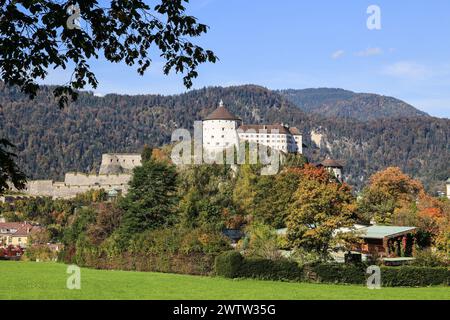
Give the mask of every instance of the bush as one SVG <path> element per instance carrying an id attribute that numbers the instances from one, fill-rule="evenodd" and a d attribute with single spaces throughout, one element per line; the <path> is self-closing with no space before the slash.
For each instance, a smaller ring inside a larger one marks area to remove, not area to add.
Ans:
<path id="1" fill-rule="evenodd" d="M 350 264 L 328 263 L 320 263 L 312 265 L 304 269 L 311 271 L 315 276 L 316 280 L 320 282 L 335 283 L 357 284 L 361 284 L 365 283 L 366 279 L 366 265 L 362 264 Z"/>
<path id="2" fill-rule="evenodd" d="M 299 281 L 303 279 L 302 269 L 296 262 L 285 259 L 270 260 L 266 259 L 258 258 L 248 258 L 243 260 L 239 270 L 239 276 L 242 277 L 254 278 L 264 280 L 282 280 Z"/>
<path id="3" fill-rule="evenodd" d="M 381 280 L 383 286 L 419 286 L 442 285 L 442 284 L 446 285 L 450 284 L 450 269 L 445 267 L 417 267 L 413 266 L 391 267 L 382 266 L 381 269 Z"/>
<path id="4" fill-rule="evenodd" d="M 443 267 L 419 267 L 409 266 L 391 267 L 381 266 L 381 278 L 382 286 L 413 286 L 448 285 L 450 281 L 450 269 Z M 316 281 L 331 283 L 364 284 L 369 275 L 366 272 L 367 265 L 363 264 L 356 264 L 352 265 L 348 264 L 326 263 L 306 267 L 305 270 L 309 270 L 316 274 Z"/>
<path id="5" fill-rule="evenodd" d="M 216 257 L 215 262 L 215 269 L 216 275 L 221 276 L 228 278 L 234 278 L 239 276 L 239 272 L 243 259 L 242 255 L 238 252 L 233 250 L 234 251 L 228 251 L 223 253 Z"/>
<path id="6" fill-rule="evenodd" d="M 425 249 L 427 250 L 418 250 L 415 255 L 414 254 L 415 259 L 412 263 L 412 265 L 416 266 L 425 267 L 442 267 L 446 266 L 446 261 L 436 254 L 429 249 Z"/>
<path id="7" fill-rule="evenodd" d="M 23 257 L 23 260 L 34 261 L 53 261 L 57 260 L 58 253 L 54 251 L 51 250 L 51 249 L 44 245 L 40 245 L 38 246 L 37 245 L 27 248 Z"/>
<path id="8" fill-rule="evenodd" d="M 319 282 L 332 283 L 358 284 L 363 285 L 369 275 L 366 273 L 367 265 L 362 263 L 356 264 L 323 263 L 311 264 L 301 267 L 296 262 L 285 259 L 273 260 L 257 258 L 243 258 L 239 252 L 235 251 L 230 251 L 222 254 L 216 258 L 215 265 L 215 271 L 217 275 L 229 278 L 245 277 L 266 280 L 287 280 L 300 281 L 304 279 L 314 280 Z M 381 266 L 381 278 L 382 286 L 407 286 L 411 287 L 418 286 L 441 285 L 448 285 L 450 282 L 450 269 L 445 267 L 416 267 L 412 266 L 392 267 Z"/>

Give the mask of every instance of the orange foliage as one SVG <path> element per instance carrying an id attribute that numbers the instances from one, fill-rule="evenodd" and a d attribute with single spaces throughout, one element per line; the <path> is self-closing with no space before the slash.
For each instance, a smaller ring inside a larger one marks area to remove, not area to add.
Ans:
<path id="1" fill-rule="evenodd" d="M 378 189 L 382 191 L 392 195 L 407 194 L 415 194 L 417 195 L 424 192 L 424 188 L 421 182 L 410 177 L 402 172 L 400 168 L 396 167 L 389 167 L 384 170 L 377 172 L 370 177 L 370 189 Z"/>
<path id="2" fill-rule="evenodd" d="M 287 168 L 286 172 L 296 174 L 304 178 L 314 180 L 321 182 L 328 182 L 331 178 L 331 176 L 327 170 L 322 167 L 318 168 L 313 165 L 309 164 L 304 164 L 306 165 L 302 168 L 297 168 L 293 167 L 291 168 Z"/>

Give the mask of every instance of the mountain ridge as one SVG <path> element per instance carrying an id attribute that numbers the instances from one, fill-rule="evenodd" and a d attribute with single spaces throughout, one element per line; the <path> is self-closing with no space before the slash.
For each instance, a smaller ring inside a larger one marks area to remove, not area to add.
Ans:
<path id="1" fill-rule="evenodd" d="M 390 165 L 400 166 L 407 173 L 422 180 L 429 190 L 441 189 L 443 181 L 450 173 L 448 166 L 450 162 L 450 120 L 424 116 L 401 118 L 387 118 L 362 121 L 352 118 L 327 117 L 313 112 L 304 112 L 288 99 L 275 91 L 256 85 L 225 87 L 208 87 L 177 95 L 121 95 L 113 94 L 98 98 L 91 92 L 81 92 L 78 100 L 63 110 L 59 110 L 56 102 L 52 95 L 52 87 L 43 86 L 35 100 L 30 100 L 15 88 L 0 86 L 0 137 L 8 138 L 17 145 L 20 165 L 30 178 L 61 179 L 66 171 L 96 172 L 103 152 L 139 152 L 144 144 L 159 146 L 170 142 L 172 131 L 177 128 L 192 129 L 193 121 L 202 119 L 216 108 L 221 98 L 229 110 L 243 119 L 244 123 L 258 124 L 283 122 L 299 128 L 303 133 L 305 142 L 309 147 L 304 151 L 313 163 L 327 156 L 345 161 L 347 165 L 344 173 L 348 182 L 359 189 L 373 172 Z M 311 131 L 322 132 L 321 149 L 311 138 Z"/>
<path id="2" fill-rule="evenodd" d="M 348 90 L 337 88 L 308 88 L 306 89 L 293 89 L 277 90 L 277 92 L 293 103 L 303 111 L 316 113 L 328 117 L 351 118 L 363 121 L 367 121 L 386 118 L 398 118 L 422 116 L 425 117 L 431 117 L 428 114 L 403 101 L 393 97 L 371 93 L 358 93 Z"/>

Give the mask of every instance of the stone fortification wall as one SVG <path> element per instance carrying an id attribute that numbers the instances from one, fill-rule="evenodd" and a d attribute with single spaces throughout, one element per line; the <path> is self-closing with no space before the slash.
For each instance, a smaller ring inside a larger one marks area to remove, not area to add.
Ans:
<path id="1" fill-rule="evenodd" d="M 99 174 L 113 174 L 126 173 L 130 173 L 132 169 L 136 167 L 141 165 L 141 154 L 103 154 Z"/>
<path id="2" fill-rule="evenodd" d="M 81 193 L 84 193 L 90 190 L 96 190 L 103 189 L 107 191 L 107 192 L 114 189 L 120 191 L 124 194 L 126 194 L 129 188 L 128 183 L 131 178 L 131 174 L 109 175 L 89 175 L 81 173 L 67 173 L 66 178 L 64 182 L 55 182 L 51 180 L 40 180 L 28 181 L 25 193 L 34 196 L 48 196 L 54 198 L 72 198 Z"/>

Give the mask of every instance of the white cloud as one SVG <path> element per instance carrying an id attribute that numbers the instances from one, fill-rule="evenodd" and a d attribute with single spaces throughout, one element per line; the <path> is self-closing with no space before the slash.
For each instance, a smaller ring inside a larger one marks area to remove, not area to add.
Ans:
<path id="1" fill-rule="evenodd" d="M 432 71 L 427 67 L 423 65 L 419 64 L 415 62 L 405 61 L 402 61 L 389 65 L 382 69 L 382 73 L 389 76 L 400 78 L 417 79 L 421 79 L 426 78 L 432 75 Z"/>
<path id="2" fill-rule="evenodd" d="M 373 48 L 368 48 L 365 50 L 357 52 L 356 55 L 362 57 L 374 56 L 383 54 L 383 50 L 381 48 L 375 47 Z"/>
<path id="3" fill-rule="evenodd" d="M 345 53 L 345 51 L 343 50 L 339 50 L 335 52 L 331 55 L 331 58 L 335 60 L 341 58 Z"/>

